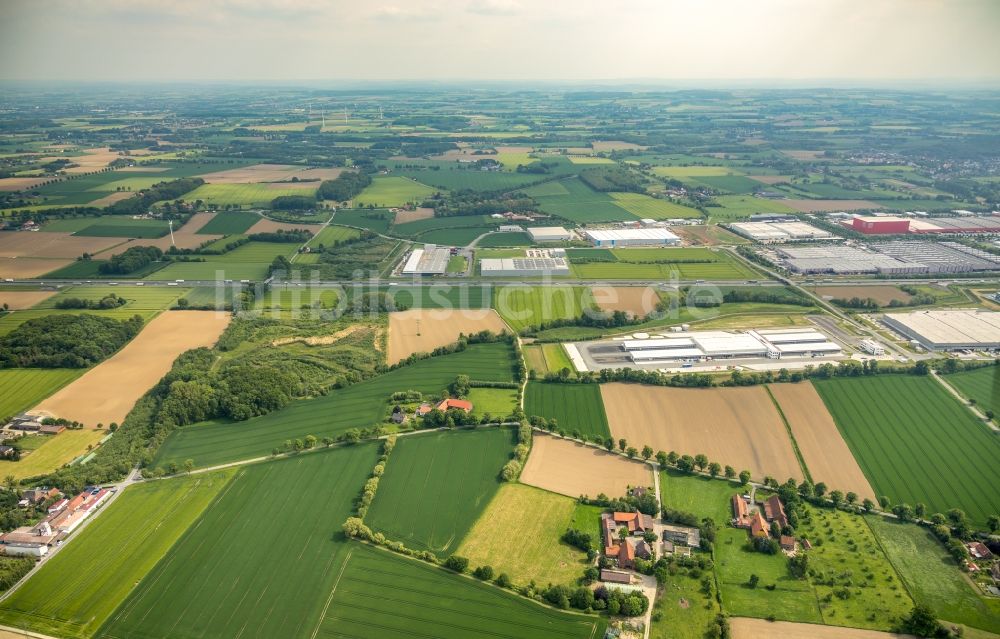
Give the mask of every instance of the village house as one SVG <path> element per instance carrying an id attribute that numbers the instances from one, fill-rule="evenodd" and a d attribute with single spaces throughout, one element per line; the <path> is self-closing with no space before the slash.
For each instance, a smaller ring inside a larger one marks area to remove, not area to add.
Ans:
<path id="1" fill-rule="evenodd" d="M 433 408 L 429 403 L 423 403 L 416 409 L 415 414 L 418 417 L 422 417 L 426 415 L 431 412 Z"/>
<path id="2" fill-rule="evenodd" d="M 604 582 L 622 584 L 627 584 L 631 583 L 631 575 L 628 573 L 607 569 L 602 569 L 600 572 L 600 580 Z"/>
<path id="3" fill-rule="evenodd" d="M 782 503 L 780 499 L 777 495 L 772 495 L 762 503 L 765 519 L 769 522 L 777 522 L 779 527 L 784 530 L 788 525 L 788 520 Z"/>
<path id="4" fill-rule="evenodd" d="M 755 509 L 751 514 L 748 505 L 749 498 L 739 495 L 732 496 L 732 504 L 734 516 L 733 525 L 738 528 L 747 529 L 752 537 L 765 537 L 769 535 L 767 523 L 761 514 L 759 509 Z"/>
<path id="5" fill-rule="evenodd" d="M 406 412 L 401 406 L 397 405 L 393 409 L 390 418 L 393 423 L 400 424 L 404 423 L 406 420 Z"/>
<path id="6" fill-rule="evenodd" d="M 788 552 L 794 552 L 796 548 L 796 543 L 794 537 L 787 535 L 781 535 L 779 542 L 779 544 L 782 550 Z"/>
<path id="7" fill-rule="evenodd" d="M 978 560 L 985 560 L 989 559 L 993 556 L 991 551 L 982 543 L 977 541 L 966 543 L 967 550 L 972 557 Z"/>
<path id="8" fill-rule="evenodd" d="M 616 560 L 619 568 L 628 569 L 633 569 L 635 558 L 651 559 L 653 555 L 653 549 L 642 537 L 648 531 L 653 531 L 655 524 L 652 517 L 638 512 L 601 513 L 601 527 L 605 545 L 604 553 L 608 558 Z M 625 539 L 621 539 L 622 530 L 626 531 Z"/>
<path id="9" fill-rule="evenodd" d="M 436 407 L 439 410 L 443 412 L 452 409 L 462 410 L 467 413 L 471 412 L 473 408 L 473 404 L 466 400 L 449 398 L 441 401 Z"/>
<path id="10" fill-rule="evenodd" d="M 25 490 L 22 495 L 23 500 L 25 500 L 30 504 L 38 504 L 42 503 L 48 499 L 60 496 L 62 494 L 57 488 L 43 487 L 36 487 L 36 488 Z"/>

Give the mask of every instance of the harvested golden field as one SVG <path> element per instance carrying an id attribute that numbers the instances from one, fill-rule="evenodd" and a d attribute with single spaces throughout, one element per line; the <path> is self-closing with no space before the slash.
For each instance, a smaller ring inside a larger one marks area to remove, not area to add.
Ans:
<path id="1" fill-rule="evenodd" d="M 625 438 L 632 446 L 640 449 L 647 444 L 656 450 L 675 451 L 680 454 L 706 454 L 710 460 L 742 470 L 749 470 L 756 480 L 768 475 L 783 481 L 790 477 L 801 480 L 802 473 L 783 422 L 766 390 L 761 387 L 745 387 L 692 389 L 613 383 L 600 386 L 613 439 Z"/>
<path id="2" fill-rule="evenodd" d="M 215 217 L 216 213 L 203 212 L 194 214 L 183 227 L 173 230 L 174 245 L 181 249 L 196 248 L 206 242 L 221 239 L 224 235 L 210 234 L 197 234 L 197 232 Z M 137 244 L 157 247 L 165 251 L 172 246 L 171 238 L 169 234 L 160 238 L 137 240 Z"/>
<path id="3" fill-rule="evenodd" d="M 88 206 L 99 207 L 105 207 L 122 200 L 127 199 L 135 195 L 133 192 L 125 191 L 118 191 L 120 192 L 115 192 L 103 197 L 88 203 Z"/>
<path id="4" fill-rule="evenodd" d="M 10 291 L 0 290 L 0 307 L 6 306 L 11 310 L 16 310 L 27 309 L 44 300 L 56 294 L 57 291 Z"/>
<path id="5" fill-rule="evenodd" d="M 65 155 L 49 158 L 45 158 L 44 161 L 50 161 L 63 159 L 68 160 L 78 166 L 66 168 L 65 173 L 70 174 L 89 173 L 107 167 L 111 162 L 120 157 L 120 154 L 116 151 L 112 151 L 107 147 L 99 148 L 83 149 L 84 155 L 76 156 L 69 156 Z"/>
<path id="6" fill-rule="evenodd" d="M 117 353 L 94 368 L 41 403 L 36 408 L 67 419 L 80 421 L 92 429 L 100 422 L 106 426 L 113 422 L 121 423 L 138 399 L 167 373 L 178 355 L 189 349 L 213 345 L 229 323 L 229 314 L 212 311 L 165 311 L 147 324 L 140 334 Z"/>
<path id="7" fill-rule="evenodd" d="M 291 178 L 301 167 L 291 165 L 273 164 L 258 164 L 245 167 L 225 170 L 203 174 L 200 177 L 210 184 L 244 184 L 279 181 Z"/>
<path id="8" fill-rule="evenodd" d="M 747 177 L 764 184 L 771 185 L 790 182 L 792 177 L 788 175 L 747 175 Z"/>
<path id="9" fill-rule="evenodd" d="M 342 173 L 348 169 L 340 168 L 312 168 L 299 171 L 293 175 L 301 180 L 319 180 L 319 181 L 336 179 Z"/>
<path id="10" fill-rule="evenodd" d="M 30 189 L 38 185 L 52 180 L 52 178 L 18 177 L 9 177 L 7 178 L 0 178 L 0 192 L 12 192 Z"/>
<path id="11" fill-rule="evenodd" d="M 616 287 L 600 286 L 590 288 L 593 298 L 598 307 L 604 311 L 623 311 L 634 317 L 643 317 L 654 311 L 660 299 L 653 287 Z"/>
<path id="12" fill-rule="evenodd" d="M 812 212 L 831 211 L 845 211 L 867 209 L 880 209 L 880 205 L 874 202 L 863 200 L 824 200 L 802 199 L 788 199 L 786 200 L 780 200 L 781 203 L 798 211 L 808 213 Z"/>
<path id="13" fill-rule="evenodd" d="M 246 234 L 266 233 L 275 232 L 279 230 L 291 230 L 304 229 L 310 231 L 314 236 L 324 227 L 319 224 L 293 223 L 281 222 L 269 219 L 263 218 L 246 231 Z"/>
<path id="14" fill-rule="evenodd" d="M 395 217 L 395 224 L 402 224 L 432 218 L 434 215 L 434 208 L 419 207 L 412 210 L 404 210 L 402 209 L 396 212 Z"/>
<path id="15" fill-rule="evenodd" d="M 894 300 L 905 302 L 910 300 L 912 296 L 896 286 L 886 285 L 861 285 L 859 286 L 820 286 L 812 289 L 817 295 L 843 299 L 858 297 L 864 299 L 869 298 L 873 299 L 881 305 L 887 305 Z"/>
<path id="16" fill-rule="evenodd" d="M 520 481 L 526 484 L 575 498 L 584 495 L 595 498 L 600 492 L 614 498 L 624 496 L 630 486 L 653 486 L 652 467 L 642 462 L 629 460 L 619 455 L 601 449 L 537 432 L 533 439 L 532 450 L 521 474 Z"/>
<path id="17" fill-rule="evenodd" d="M 389 313 L 389 323 L 387 363 L 391 365 L 417 352 L 430 352 L 436 348 L 456 342 L 462 332 L 466 335 L 484 330 L 488 330 L 497 333 L 507 330 L 506 326 L 493 309 L 412 309 L 411 310 Z"/>
<path id="18" fill-rule="evenodd" d="M 124 242 L 124 238 L 106 237 L 79 237 L 63 232 L 0 231 L 0 257 L 22 257 L 67 258 L 74 259 L 85 253 L 95 254 Z"/>
<path id="19" fill-rule="evenodd" d="M 24 257 L 14 258 L 0 256 L 0 278 L 23 279 L 37 277 L 64 267 L 70 264 L 75 260 L 65 259 L 41 258 L 28 258 Z"/>
<path id="20" fill-rule="evenodd" d="M 748 618 L 730 618 L 731 635 L 733 639 L 913 639 L 911 635 L 904 635 L 870 630 L 813 624 L 778 621 L 770 622 L 764 619 Z"/>
<path id="21" fill-rule="evenodd" d="M 811 383 L 805 382 L 794 384 L 775 384 L 768 387 L 785 415 L 801 454 L 814 482 L 824 482 L 830 490 L 836 489 L 845 492 L 855 492 L 860 500 L 866 498 L 877 500 L 876 495 L 844 440 L 827 408 Z"/>

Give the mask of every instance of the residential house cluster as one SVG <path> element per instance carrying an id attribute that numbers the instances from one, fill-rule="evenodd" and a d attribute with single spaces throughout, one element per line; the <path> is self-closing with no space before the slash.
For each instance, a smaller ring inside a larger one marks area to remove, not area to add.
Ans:
<path id="1" fill-rule="evenodd" d="M 776 522 L 781 530 L 788 526 L 788 518 L 780 498 L 776 495 L 772 495 L 758 505 L 751 505 L 750 496 L 737 494 L 732 497 L 731 502 L 733 513 L 733 525 L 738 528 L 746 529 L 751 537 L 770 537 L 770 524 Z M 794 552 L 796 545 L 794 537 L 782 534 L 778 539 L 781 549 L 787 552 Z"/>
<path id="2" fill-rule="evenodd" d="M 645 532 L 655 532 L 655 523 L 653 517 L 639 512 L 606 512 L 601 514 L 601 525 L 605 556 L 616 561 L 619 568 L 626 569 L 635 569 L 635 558 L 651 559 L 653 555 L 653 550 L 644 538 Z"/>
<path id="3" fill-rule="evenodd" d="M 65 426 L 56 424 L 43 424 L 43 417 L 29 413 L 22 413 L 10 419 L 12 420 L 4 426 L 4 430 L 11 431 L 17 431 L 17 435 L 32 433 L 36 433 L 53 435 L 61 433 L 65 430 Z"/>
<path id="4" fill-rule="evenodd" d="M 6 555 L 42 557 L 47 554 L 49 547 L 60 542 L 78 527 L 110 497 L 110 491 L 99 487 L 89 487 L 71 499 L 62 498 L 50 505 L 45 518 L 34 526 L 25 526 L 0 536 L 0 547 Z M 46 488 L 37 488 L 25 492 L 21 503 L 26 505 L 43 503 L 49 499 L 62 496 L 58 490 Z"/>
<path id="5" fill-rule="evenodd" d="M 983 542 L 977 541 L 965 543 L 970 559 L 966 561 L 966 566 L 970 573 L 976 573 L 982 571 L 987 574 L 992 581 L 992 585 L 987 585 L 988 581 L 983 584 L 988 593 L 994 596 L 1000 596 L 1000 562 L 997 557 Z"/>

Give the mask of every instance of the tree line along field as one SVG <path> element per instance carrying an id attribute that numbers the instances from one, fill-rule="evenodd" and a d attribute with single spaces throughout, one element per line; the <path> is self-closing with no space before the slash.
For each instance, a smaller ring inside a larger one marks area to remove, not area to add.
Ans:
<path id="1" fill-rule="evenodd" d="M 1000 378 L 997 367 L 991 366 L 947 375 L 943 379 L 959 391 L 963 396 L 976 403 L 984 410 L 989 410 L 996 414 L 1000 415 Z"/>
<path id="2" fill-rule="evenodd" d="M 227 470 L 131 486 L 68 546 L 50 560 L 13 595 L 0 603 L 0 624 L 63 637 L 83 638 L 91 636 L 125 598 L 133 587 L 168 553 L 175 543 L 225 489 L 237 470 Z"/>
<path id="3" fill-rule="evenodd" d="M 1000 453 L 1000 443 L 988 429 L 934 380 L 927 377 L 884 375 L 875 377 L 815 380 L 814 384 L 875 491 L 890 498 L 891 503 L 926 504 L 929 513 L 943 512 L 960 507 L 976 525 L 984 525 L 987 518 L 1000 512 L 1000 494 L 993 488 L 1000 484 L 1000 466 L 996 462 Z"/>
<path id="4" fill-rule="evenodd" d="M 557 611 L 470 578 L 456 576 L 434 567 L 378 549 L 352 543 L 341 580 L 331 594 L 330 604 L 314 637 L 320 638 L 351 637 L 362 639 L 404 639 L 412 637 L 434 637 L 442 639 L 592 639 L 603 636 L 607 622 L 603 618 Z"/>
<path id="5" fill-rule="evenodd" d="M 340 576 L 349 548 L 340 530 L 375 463 L 378 447 L 368 443 L 346 448 L 324 451 L 243 467 L 221 497 L 142 580 L 94 636 L 109 639 L 151 639 L 161 637 L 268 637 L 309 638 L 315 632 L 327 601 Z"/>
<path id="6" fill-rule="evenodd" d="M 601 395 L 600 386 L 596 384 L 568 384 L 529 382 L 525 391 L 524 401 L 525 413 L 530 416 L 535 415 L 557 421 L 558 429 L 571 433 L 578 431 L 585 439 L 595 435 L 606 439 L 611 435 Z"/>
<path id="7" fill-rule="evenodd" d="M 425 359 L 362 382 L 340 389 L 332 390 L 325 396 L 294 401 L 284 409 L 242 422 L 207 422 L 179 428 L 171 434 L 160 448 L 154 460 L 155 466 L 192 459 L 197 466 L 203 467 L 267 455 L 286 440 L 304 437 L 311 434 L 317 437 L 335 437 L 353 428 L 363 428 L 379 423 L 385 418 L 390 395 L 397 391 L 414 390 L 435 395 L 453 382 L 458 374 L 468 374 L 471 379 L 489 381 L 511 381 L 513 377 L 513 351 L 508 343 L 471 345 L 462 352 Z"/>
<path id="8" fill-rule="evenodd" d="M 481 430 L 430 433 L 401 437 L 389 459 L 377 493 L 365 519 L 371 529 L 384 533 L 388 539 L 402 542 L 405 546 L 418 550 L 428 550 L 443 557 L 454 553 L 480 514 L 496 493 L 500 485 L 499 472 L 510 457 L 515 443 L 513 430 L 505 428 L 490 428 Z"/>

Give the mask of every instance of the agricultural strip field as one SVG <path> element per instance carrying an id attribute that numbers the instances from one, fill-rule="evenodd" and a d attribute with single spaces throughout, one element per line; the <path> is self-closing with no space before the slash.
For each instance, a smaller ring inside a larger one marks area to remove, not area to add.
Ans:
<path id="1" fill-rule="evenodd" d="M 636 193 L 610 193 L 611 197 L 618 206 L 643 219 L 656 219 L 654 220 L 681 218 L 696 218 L 701 216 L 701 212 L 696 209 L 672 202 L 670 200 L 654 198 L 647 195 Z"/>
<path id="2" fill-rule="evenodd" d="M 938 617 L 952 623 L 959 623 L 1000 634 L 1000 600 L 981 596 L 942 545 L 927 529 L 911 524 L 903 524 L 878 516 L 869 516 L 865 519 L 916 602 L 929 606 Z"/>
<path id="3" fill-rule="evenodd" d="M 513 330 L 520 332 L 530 327 L 535 327 L 544 322 L 573 319 L 581 317 L 585 311 L 593 306 L 588 289 L 583 287 L 517 287 L 495 287 L 493 297 L 493 307 Z"/>
<path id="4" fill-rule="evenodd" d="M 469 335 L 485 330 L 498 334 L 507 331 L 506 326 L 494 310 L 488 309 L 438 309 L 409 309 L 411 310 L 389 313 L 389 326 L 387 356 L 387 363 L 391 365 L 407 358 L 412 354 L 422 352 L 430 353 L 436 348 L 457 342 L 460 334 Z"/>
<path id="5" fill-rule="evenodd" d="M 1 231 L 0 236 L 0 258 L 18 257 L 75 259 L 84 253 L 97 254 L 125 242 L 125 238 L 91 237 L 80 237 L 65 233 L 23 232 Z"/>
<path id="6" fill-rule="evenodd" d="M 202 262 L 174 262 L 144 278 L 150 281 L 171 281 L 175 280 L 190 281 L 202 281 L 209 280 L 220 281 L 228 279 L 261 281 L 267 277 L 269 263 L 259 262 L 245 262 L 225 261 L 219 259 Z"/>
<path id="7" fill-rule="evenodd" d="M 148 220 L 144 219 L 136 220 L 130 217 L 116 216 L 104 216 L 97 219 L 91 224 L 75 232 L 73 236 L 84 237 L 113 237 L 136 238 L 157 238 L 165 235 L 170 231 L 167 222 L 160 220 Z"/>
<path id="8" fill-rule="evenodd" d="M 610 453 L 603 449 L 536 432 L 533 441 L 532 449 L 520 477 L 522 483 L 575 498 L 584 495 L 595 497 L 602 492 L 612 498 L 624 496 L 628 488 L 634 486 L 652 486 L 653 480 L 651 469 L 646 463 L 629 460 L 619 455 Z"/>
<path id="9" fill-rule="evenodd" d="M 933 379 L 913 376 L 881 375 L 872 377 L 816 380 L 814 384 L 872 486 L 879 495 L 887 495 L 892 503 L 927 504 L 929 514 L 960 507 L 977 525 L 983 525 L 987 517 L 1000 512 L 1000 493 L 992 488 L 1000 484 L 1000 443 L 990 431 Z"/>
<path id="10" fill-rule="evenodd" d="M 744 195 L 717 196 L 714 200 L 721 206 L 709 208 L 711 222 L 735 221 L 746 218 L 753 214 L 766 213 L 795 213 L 796 210 L 778 201 Z"/>
<path id="11" fill-rule="evenodd" d="M 997 367 L 991 366 L 952 374 L 942 377 L 945 381 L 955 388 L 965 397 L 970 400 L 974 400 L 983 410 L 991 410 L 996 414 L 1000 415 L 1000 375 Z"/>
<path id="12" fill-rule="evenodd" d="M 863 473 L 814 387 L 809 382 L 794 384 L 774 384 L 769 386 L 769 390 L 779 405 L 789 425 L 800 452 L 814 482 L 824 482 L 830 489 L 857 493 L 859 501 L 867 498 L 877 502 L 877 496 Z"/>
<path id="13" fill-rule="evenodd" d="M 901 635 L 893 633 L 864 629 L 822 625 L 814 623 L 801 623 L 741 617 L 730 618 L 730 626 L 732 639 L 771 639 L 776 636 L 785 639 L 906 639 L 910 635 Z"/>
<path id="14" fill-rule="evenodd" d="M 706 454 L 710 460 L 742 470 L 749 470 L 754 478 L 761 479 L 766 475 L 783 479 L 792 478 L 802 480 L 802 473 L 783 422 L 765 389 L 758 387 L 695 389 L 613 383 L 600 385 L 613 439 L 625 438 L 629 444 L 638 448 L 648 444 L 655 450 L 672 451 L 687 455 Z M 657 415 L 655 420 L 648 419 L 650 415 Z"/>
<path id="15" fill-rule="evenodd" d="M 309 243 L 309 247 L 328 246 L 332 246 L 334 243 L 356 238 L 360 236 L 360 232 L 356 229 L 341 226 L 329 225 L 319 231 Z"/>
<path id="16" fill-rule="evenodd" d="M 596 384 L 570 384 L 529 382 L 525 392 L 525 413 L 530 416 L 537 415 L 557 422 L 558 429 L 570 433 L 579 432 L 585 439 L 595 435 L 605 439 L 611 436 L 601 396 L 600 386 Z"/>
<path id="17" fill-rule="evenodd" d="M 113 639 L 152 639 L 162 637 L 211 637 L 236 639 L 240 636 L 310 638 L 323 613 L 325 600 L 337 582 L 349 549 L 340 530 L 375 463 L 378 447 L 370 443 L 353 447 L 318 452 L 245 467 L 235 477 L 225 492 L 140 583 L 94 637 Z M 279 548 L 294 549 L 280 553 Z"/>
<path id="18" fill-rule="evenodd" d="M 197 230 L 195 234 L 204 235 L 209 235 L 213 234 L 222 235 L 228 235 L 244 233 L 262 219 L 259 214 L 244 212 L 228 212 L 224 211 L 215 214 L 213 218 Z"/>
<path id="19" fill-rule="evenodd" d="M 247 206 L 268 206 L 273 199 L 280 196 L 309 196 L 314 195 L 319 182 L 295 185 L 274 183 L 251 184 L 223 183 L 204 184 L 193 191 L 185 195 L 185 200 L 190 201 L 201 200 L 208 204 L 220 206 L 228 205 Z"/>
<path id="20" fill-rule="evenodd" d="M 620 205 L 609 194 L 593 190 L 578 178 L 559 181 L 566 193 L 557 195 L 534 195 L 532 190 L 527 188 L 526 193 L 536 198 L 542 211 L 580 224 L 598 222 L 629 221 L 641 218 Z M 534 193 L 544 193 L 550 186 L 542 185 L 545 189 Z"/>
<path id="21" fill-rule="evenodd" d="M 439 432 L 401 437 L 390 457 L 376 495 L 365 520 L 371 528 L 384 533 L 388 539 L 401 542 L 409 548 L 431 551 L 444 557 L 453 553 L 500 486 L 499 471 L 510 457 L 515 443 L 513 430 L 505 428 L 490 428 L 480 430 Z"/>
<path id="22" fill-rule="evenodd" d="M 149 288 L 137 287 L 109 286 L 78 286 L 63 288 L 57 296 L 45 300 L 23 314 L 79 313 L 79 310 L 56 310 L 56 303 L 68 298 L 76 298 L 95 302 L 109 295 L 113 294 L 126 300 L 125 304 L 117 308 L 105 310 L 88 309 L 85 313 L 125 319 L 137 314 L 148 320 L 172 306 L 179 297 L 190 292 L 191 289 L 177 287 Z"/>
<path id="23" fill-rule="evenodd" d="M 740 280 L 757 275 L 753 271 L 726 253 L 702 248 L 680 248 L 634 249 L 616 249 L 612 251 L 615 261 L 599 261 L 575 263 L 571 255 L 571 269 L 579 279 L 668 279 L 674 277 L 682 279 Z"/>
<path id="24" fill-rule="evenodd" d="M 397 176 L 376 177 L 364 191 L 354 199 L 354 206 L 398 207 L 410 203 L 419 203 L 437 192 L 435 188 L 428 186 L 410 178 Z"/>
<path id="25" fill-rule="evenodd" d="M 84 371 L 77 369 L 40 369 L 13 368 L 9 369 L 0 369 L 0 420 L 29 408 L 79 376 Z"/>
<path id="26" fill-rule="evenodd" d="M 406 639 L 414 637 L 449 639 L 598 639 L 604 635 L 606 621 L 600 617 L 562 612 L 520 597 L 499 588 L 465 577 L 460 577 L 436 567 L 360 544 L 352 544 L 343 573 L 330 595 L 330 606 L 313 636 L 317 639 L 351 638 L 362 639 Z"/>
<path id="27" fill-rule="evenodd" d="M 179 463 L 192 458 L 197 466 L 207 466 L 267 455 L 287 439 L 302 438 L 308 435 L 336 437 L 352 428 L 363 428 L 382 422 L 387 418 L 389 396 L 395 391 L 412 390 L 436 395 L 454 381 L 457 374 L 468 374 L 472 379 L 492 381 L 513 381 L 513 351 L 507 343 L 471 345 L 462 352 L 419 361 L 363 382 L 332 391 L 322 397 L 295 401 L 282 410 L 241 422 L 209 422 L 183 427 L 173 432 L 160 448 L 154 463 L 160 465 L 173 461 Z"/>
<path id="28" fill-rule="evenodd" d="M 137 400 L 168 372 L 177 356 L 189 349 L 214 344 L 231 319 L 228 314 L 211 311 L 167 311 L 148 323 L 140 333 L 113 356 L 95 367 L 39 404 L 36 408 L 70 420 L 77 420 L 92 428 L 101 423 L 122 422 Z"/>
<path id="29" fill-rule="evenodd" d="M 130 591 L 168 552 L 177 540 L 201 515 L 235 474 L 235 468 L 215 472 L 131 486 L 104 512 L 14 594 L 0 604 L 0 623 L 43 633 L 76 638 L 90 637 L 126 597 Z"/>
<path id="30" fill-rule="evenodd" d="M 575 509 L 574 499 L 521 484 L 504 484 L 482 514 L 455 554 L 468 558 L 472 566 L 491 565 L 497 573 L 506 572 L 516 584 L 526 584 L 532 580 L 543 584 L 547 583 L 574 584 L 588 564 L 584 552 L 558 541 L 569 526 Z"/>

